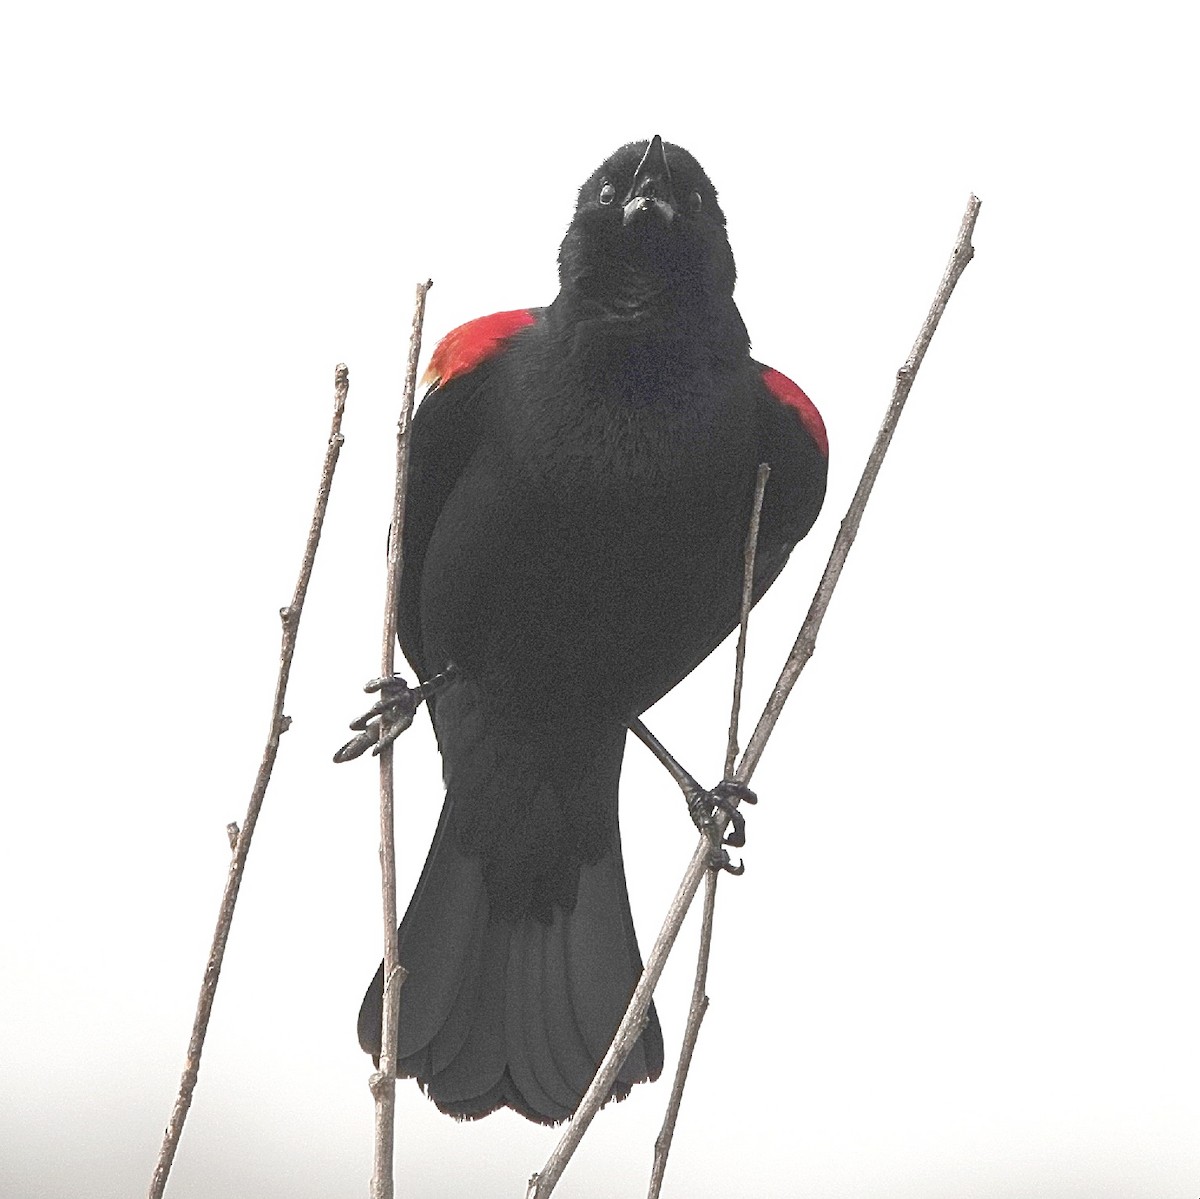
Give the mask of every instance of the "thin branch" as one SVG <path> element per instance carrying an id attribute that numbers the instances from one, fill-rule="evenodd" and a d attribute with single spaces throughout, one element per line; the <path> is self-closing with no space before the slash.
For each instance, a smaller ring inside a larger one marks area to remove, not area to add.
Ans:
<path id="1" fill-rule="evenodd" d="M 769 464 L 761 463 L 758 467 L 750 522 L 744 549 L 744 566 L 738 641 L 736 649 L 733 691 L 723 778 L 731 778 L 738 752 L 738 737 L 748 623 L 753 597 L 753 580 L 763 497 L 771 469 Z"/>
<path id="2" fill-rule="evenodd" d="M 749 782 L 796 678 L 814 649 L 815 637 L 858 526 L 864 508 L 916 374 L 953 289 L 974 252 L 970 241 L 981 202 L 972 194 L 961 225 L 955 247 L 910 357 L 900 369 L 890 406 L 836 540 L 825 571 L 796 642 L 734 775 L 738 782 Z M 547 1199 L 607 1094 L 633 1042 L 628 1039 L 629 1028 L 643 1024 L 651 997 L 702 876 L 710 867 L 711 841 L 703 834 L 693 853 L 614 1040 L 582 1102 L 543 1169 L 531 1179 L 526 1199 Z M 728 825 L 728 815 L 719 811 L 715 818 L 719 833 Z"/>
<path id="3" fill-rule="evenodd" d="M 892 398 L 854 495 L 841 525 L 824 572 L 796 641 L 739 764 L 736 777 L 745 783 L 752 775 L 793 686 L 815 649 L 816 637 L 850 549 L 856 537 L 862 515 L 917 373 L 957 281 L 975 254 L 971 239 L 981 203 L 973 194 L 964 214 L 954 248 L 931 306 L 908 358 L 898 372 Z"/>
<path id="4" fill-rule="evenodd" d="M 348 369 L 342 364 L 336 368 L 333 418 L 316 501 L 301 566 L 291 603 L 280 611 L 283 629 L 280 662 L 273 701 L 269 735 L 240 832 L 234 823 L 226 826 L 233 850 L 210 951 L 204 973 L 178 1094 L 165 1130 L 163 1143 L 149 1188 L 149 1199 L 162 1199 L 197 1082 L 203 1048 L 242 879 L 255 827 L 277 757 L 281 737 L 290 725 L 290 718 L 282 713 L 303 608 L 331 490 L 333 477 L 343 441 L 341 426 L 348 390 Z"/>
<path id="5" fill-rule="evenodd" d="M 667 915 L 621 1023 L 593 1081 L 542 1171 L 531 1178 L 526 1199 L 546 1199 L 552 1192 L 575 1149 L 609 1093 L 618 1072 L 636 1039 L 631 1030 L 644 1028 L 651 998 L 701 877 L 709 867 L 712 845 L 707 836 L 701 836 L 686 873 L 670 905 Z"/>
<path id="6" fill-rule="evenodd" d="M 660 1193 L 684 1090 L 701 1024 L 709 1005 L 706 989 L 708 963 L 710 959 L 717 884 L 720 871 L 710 870 L 705 878 L 705 895 L 694 986 L 678 1062 L 662 1126 L 655 1144 L 655 1152 L 648 1194 L 649 1199 L 657 1199 Z M 753 599 L 753 584 L 762 505 L 770 468 L 769 464 L 761 463 L 758 468 L 751 515 L 744 549 L 742 590 L 738 642 L 736 650 L 732 705 L 723 778 L 731 777 L 738 750 L 737 742 L 749 617 Z"/>
<path id="7" fill-rule="evenodd" d="M 647 1199 L 657 1199 L 660 1194 L 684 1090 L 701 1024 L 709 1006 L 709 999 L 706 993 L 706 979 L 711 946 L 717 882 L 720 871 L 709 869 L 705 878 L 705 892 L 699 950 L 693 991 L 676 1071 L 662 1126 L 655 1143 L 654 1157 Z"/>
<path id="8" fill-rule="evenodd" d="M 380 856 L 384 934 L 384 959 L 380 1066 L 369 1082 L 375 1101 L 374 1164 L 370 1190 L 372 1199 L 391 1199 L 394 1191 L 395 1057 L 400 992 L 406 972 L 398 965 L 396 940 L 397 914 L 394 805 L 394 748 L 389 742 L 380 751 Z M 426 298 L 433 281 L 428 280 L 417 286 L 400 416 L 398 421 L 395 487 L 389 540 L 380 673 L 385 679 L 394 673 L 397 630 L 397 605 L 402 562 L 401 550 L 408 476 L 410 429 L 415 399 L 417 365 L 420 353 Z M 387 713 L 380 720 L 386 724 Z"/>

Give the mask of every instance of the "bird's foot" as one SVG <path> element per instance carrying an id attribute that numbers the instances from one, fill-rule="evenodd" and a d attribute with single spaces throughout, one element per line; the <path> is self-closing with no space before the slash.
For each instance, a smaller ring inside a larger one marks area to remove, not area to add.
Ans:
<path id="1" fill-rule="evenodd" d="M 457 668 L 451 663 L 445 670 L 426 681 L 410 687 L 404 678 L 398 675 L 372 679 L 363 688 L 369 693 L 380 692 L 380 699 L 366 712 L 349 725 L 358 735 L 339 748 L 332 758 L 336 764 L 359 758 L 369 748 L 373 747 L 372 754 L 377 755 L 411 725 L 420 704 L 448 686 L 457 675 Z"/>
<path id="2" fill-rule="evenodd" d="M 702 833 L 714 828 L 718 811 L 726 813 L 729 818 L 726 834 L 723 838 L 723 844 L 738 847 L 746 845 L 745 820 L 733 799 L 749 804 L 757 803 L 757 795 L 746 785 L 727 778 L 710 790 L 704 790 L 698 786 L 686 787 L 685 792 L 688 810 L 693 822 Z"/>
<path id="3" fill-rule="evenodd" d="M 722 811 L 728 816 L 727 835 L 723 838 L 724 844 L 740 847 L 745 844 L 745 821 L 733 799 L 748 803 L 757 803 L 757 795 L 743 783 L 728 779 L 707 791 L 681 765 L 638 718 L 628 721 L 627 726 L 660 761 L 683 791 L 689 814 L 697 829 L 709 837 L 713 844 L 710 859 L 712 867 L 738 875 L 744 872 L 743 863 L 734 868 L 727 853 L 716 839 L 717 814 Z"/>

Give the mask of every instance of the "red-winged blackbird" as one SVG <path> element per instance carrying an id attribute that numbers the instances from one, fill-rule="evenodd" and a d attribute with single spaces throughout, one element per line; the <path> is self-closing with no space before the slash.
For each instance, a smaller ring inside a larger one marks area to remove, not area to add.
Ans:
<path id="1" fill-rule="evenodd" d="M 735 268 L 716 191 L 691 154 L 656 137 L 619 148 L 584 184 L 560 253 L 560 293 L 548 307 L 494 314 L 455 329 L 437 345 L 427 375 L 431 385 L 413 421 L 398 634 L 405 656 L 423 679 L 455 665 L 454 681 L 429 702 L 445 769 L 446 798 L 431 850 L 398 934 L 400 962 L 409 970 L 399 1009 L 398 1074 L 416 1078 L 441 1110 L 462 1117 L 479 1117 L 505 1105 L 536 1121 L 554 1123 L 572 1114 L 599 1064 L 640 974 L 641 963 L 626 890 L 617 815 L 618 786 L 627 726 L 693 669 L 737 624 L 743 556 L 757 465 L 769 462 L 755 577 L 755 598 L 765 592 L 818 514 L 825 490 L 827 441 L 820 415 L 798 386 L 750 357 L 747 331 L 732 298 Z M 613 1098 L 661 1072 L 662 1034 L 652 1007 L 648 1025 L 617 1078 Z M 372 1055 L 380 1052 L 381 971 L 366 995 L 359 1018 L 359 1041 Z"/>

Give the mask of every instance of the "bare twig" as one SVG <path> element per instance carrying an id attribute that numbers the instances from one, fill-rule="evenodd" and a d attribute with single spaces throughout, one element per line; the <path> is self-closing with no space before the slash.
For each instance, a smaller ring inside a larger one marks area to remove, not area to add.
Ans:
<path id="1" fill-rule="evenodd" d="M 658 1199 L 660 1193 L 684 1090 L 701 1024 L 709 1006 L 709 999 L 706 993 L 706 979 L 711 946 L 717 882 L 720 871 L 710 868 L 705 875 L 705 891 L 699 949 L 693 991 L 676 1071 L 662 1126 L 655 1143 L 653 1164 L 648 1193 L 649 1199 Z"/>
<path id="2" fill-rule="evenodd" d="M 610 1092 L 617 1074 L 637 1036 L 630 1037 L 630 1030 L 644 1026 L 651 998 L 702 876 L 711 866 L 712 843 L 706 835 L 702 835 L 675 895 L 621 1023 L 593 1081 L 542 1171 L 531 1178 L 526 1199 L 544 1199 L 551 1194 L 579 1142 Z M 719 825 L 725 818 L 723 812 L 717 818 Z"/>
<path id="3" fill-rule="evenodd" d="M 705 894 L 694 986 L 678 1062 L 662 1126 L 656 1143 L 648 1199 L 658 1199 L 689 1070 L 702 1021 L 709 1005 L 706 989 L 707 971 L 711 948 L 718 870 L 710 870 L 705 879 Z M 758 468 L 751 515 L 744 551 L 744 566 L 738 641 L 736 651 L 732 707 L 727 743 L 724 777 L 731 777 L 738 750 L 737 741 L 749 616 L 753 598 L 753 583 L 763 496 L 770 472 L 770 464 L 762 463 Z"/>
<path id="4" fill-rule="evenodd" d="M 738 766 L 737 779 L 748 782 L 754 771 L 791 690 L 815 648 L 816 637 L 850 549 L 855 539 L 861 518 L 916 375 L 957 281 L 975 254 L 971 240 L 981 202 L 972 194 L 962 220 L 955 246 L 931 306 L 908 358 L 898 372 L 892 398 L 854 495 L 838 532 L 826 567 L 795 643 Z"/>
<path id="5" fill-rule="evenodd" d="M 974 252 L 971 237 L 981 202 L 972 194 L 950 260 L 913 349 L 900 371 L 889 408 L 833 547 L 830 558 L 793 649 L 733 777 L 740 782 L 749 782 L 794 682 L 813 651 L 817 630 L 822 620 L 913 381 L 953 289 Z M 568 1162 L 607 1094 L 632 1044 L 627 1032 L 644 1021 L 652 995 L 703 873 L 710 867 L 711 841 L 703 834 L 693 853 L 614 1040 L 584 1098 L 542 1171 L 531 1179 L 526 1199 L 544 1199 L 551 1194 Z M 728 825 L 728 814 L 719 811 L 714 817 L 719 833 Z"/>
<path id="6" fill-rule="evenodd" d="M 761 463 L 758 467 L 751 516 L 744 551 L 744 567 L 738 640 L 736 649 L 733 691 L 723 778 L 731 778 L 738 751 L 738 731 L 743 683 L 748 622 L 752 604 L 754 571 L 763 498 L 771 467 L 768 463 Z"/>
<path id="7" fill-rule="evenodd" d="M 406 973 L 397 961 L 397 910 L 395 854 L 393 745 L 389 742 L 380 750 L 380 855 L 384 933 L 384 956 L 380 1068 L 369 1080 L 375 1103 L 374 1165 L 370 1191 L 372 1199 L 391 1199 L 394 1189 L 395 1055 L 400 990 Z M 400 416 L 398 421 L 395 487 L 388 553 L 380 674 L 386 678 L 394 673 L 397 626 L 397 602 L 402 564 L 401 550 L 408 475 L 409 433 L 415 400 L 417 365 L 420 353 L 426 296 L 433 282 L 428 280 L 417 286 Z"/>
<path id="8" fill-rule="evenodd" d="M 178 1094 L 165 1130 L 163 1143 L 149 1188 L 149 1199 L 160 1199 L 164 1192 L 197 1082 L 203 1048 L 240 887 L 252 838 L 276 759 L 281 737 L 291 723 L 282 711 L 303 608 L 331 490 L 333 476 L 343 442 L 341 426 L 348 389 L 348 370 L 340 364 L 335 371 L 334 413 L 316 502 L 297 583 L 290 604 L 279 611 L 283 627 L 280 659 L 267 741 L 240 833 L 234 823 L 227 826 L 233 852 L 202 984 Z"/>

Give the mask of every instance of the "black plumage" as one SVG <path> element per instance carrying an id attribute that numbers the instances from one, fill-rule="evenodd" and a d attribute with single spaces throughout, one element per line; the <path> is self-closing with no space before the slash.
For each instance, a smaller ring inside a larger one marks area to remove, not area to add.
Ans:
<path id="1" fill-rule="evenodd" d="M 429 704 L 444 763 L 446 799 L 433 845 L 399 933 L 399 958 L 409 971 L 401 1007 L 397 1072 L 417 1078 L 443 1111 L 474 1118 L 505 1104 L 534 1120 L 553 1122 L 570 1116 L 595 1072 L 640 973 L 641 961 L 626 892 L 616 800 L 627 725 L 696 666 L 737 623 L 742 552 L 758 462 L 773 467 L 764 502 L 754 592 L 763 594 L 817 516 L 825 491 L 826 451 L 821 419 L 798 387 L 750 358 L 747 332 L 732 298 L 734 265 L 716 192 L 694 158 L 657 138 L 620 148 L 584 185 L 560 254 L 560 293 L 549 307 L 488 317 L 449 334 L 432 356 L 433 385 L 414 417 L 399 618 L 401 648 L 423 679 L 455 663 L 457 680 Z M 662 1070 L 663 1039 L 654 1012 L 612 1091 L 617 1099 Z M 359 1016 L 360 1041 L 379 1054 L 381 974 L 377 974 Z"/>

